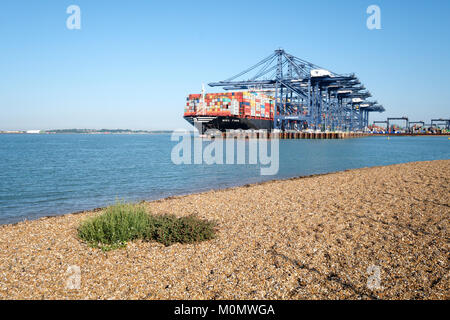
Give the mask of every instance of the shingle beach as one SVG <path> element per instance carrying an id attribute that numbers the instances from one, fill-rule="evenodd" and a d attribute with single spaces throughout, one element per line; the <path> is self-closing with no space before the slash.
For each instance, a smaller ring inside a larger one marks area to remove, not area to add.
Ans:
<path id="1" fill-rule="evenodd" d="M 315 176 L 263 183 L 171 198 L 145 203 L 151 214 L 170 213 L 178 216 L 196 214 L 199 218 L 217 221 L 217 239 L 195 244 L 178 244 L 166 247 L 158 242 L 131 241 L 126 248 L 105 252 L 99 249 L 89 247 L 77 238 L 77 227 L 86 217 L 98 214 L 98 210 L 0 226 L 0 299 L 449 299 L 449 274 L 450 160 L 439 160 L 360 169 Z M 69 266 L 78 266 L 81 272 L 80 289 L 67 288 Z"/>

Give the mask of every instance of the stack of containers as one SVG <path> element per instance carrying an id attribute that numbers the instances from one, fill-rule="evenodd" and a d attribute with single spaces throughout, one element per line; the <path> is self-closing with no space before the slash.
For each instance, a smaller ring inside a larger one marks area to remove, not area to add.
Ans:
<path id="1" fill-rule="evenodd" d="M 255 109 L 256 113 L 255 115 L 257 118 L 261 118 L 261 96 L 259 96 L 255 95 Z"/>
<path id="2" fill-rule="evenodd" d="M 254 92 L 250 92 L 250 99 L 251 111 L 251 115 L 252 117 L 256 117 L 256 93 Z"/>
<path id="3" fill-rule="evenodd" d="M 192 94 L 188 96 L 185 108 L 184 115 L 187 116 L 195 115 L 198 108 L 201 96 L 200 94 Z"/>
<path id="4" fill-rule="evenodd" d="M 242 116 L 245 118 L 246 117 L 250 117 L 251 113 L 251 107 L 250 103 L 251 99 L 250 94 L 249 92 L 243 92 L 243 99 L 241 105 L 241 110 L 243 110 Z"/>
<path id="5" fill-rule="evenodd" d="M 184 112 L 185 116 L 205 115 L 218 116 L 236 116 L 242 118 L 273 119 L 274 107 L 274 98 L 260 92 L 244 91 L 237 91 L 239 92 L 211 93 L 205 95 L 203 105 L 202 104 L 202 98 L 201 94 L 190 94 L 187 98 L 186 106 Z"/>

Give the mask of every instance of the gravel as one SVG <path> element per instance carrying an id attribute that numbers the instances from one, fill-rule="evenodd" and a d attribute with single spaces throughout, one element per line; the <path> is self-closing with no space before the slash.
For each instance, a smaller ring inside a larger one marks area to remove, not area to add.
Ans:
<path id="1" fill-rule="evenodd" d="M 0 226 L 0 299 L 449 299 L 448 230 L 450 207 L 449 195 L 450 159 L 352 170 L 324 175 L 267 182 L 253 185 L 170 198 L 146 203 L 152 214 L 194 215 L 217 222 L 218 237 L 214 240 L 188 245 L 177 244 L 167 247 L 158 243 L 138 241 L 132 242 L 125 248 L 107 252 L 89 247 L 77 238 L 77 227 L 82 220 L 100 212 L 92 211 Z M 71 266 L 78 266 L 80 271 L 80 286 L 68 286 L 68 281 L 76 276 Z"/>

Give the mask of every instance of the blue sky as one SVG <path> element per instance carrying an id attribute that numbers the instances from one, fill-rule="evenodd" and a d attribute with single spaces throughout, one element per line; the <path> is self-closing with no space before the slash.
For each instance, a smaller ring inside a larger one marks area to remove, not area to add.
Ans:
<path id="1" fill-rule="evenodd" d="M 371 121 L 393 116 L 409 116 L 410 120 L 425 120 L 428 124 L 430 117 L 449 117 L 450 86 L 450 1 L 355 0 L 305 1 L 155 1 L 46 0 L 35 1 L 9 0 L 0 4 L 0 129 L 100 128 L 163 129 L 190 128 L 182 117 L 186 94 L 200 91 L 201 84 L 225 79 L 252 65 L 281 47 L 290 53 L 338 73 L 355 72 L 377 100 L 386 107 L 387 113 L 371 115 Z M 76 3 L 81 9 L 81 30 L 66 29 L 66 7 Z M 382 30 L 367 30 L 367 6 L 375 4 L 381 8 Z"/>

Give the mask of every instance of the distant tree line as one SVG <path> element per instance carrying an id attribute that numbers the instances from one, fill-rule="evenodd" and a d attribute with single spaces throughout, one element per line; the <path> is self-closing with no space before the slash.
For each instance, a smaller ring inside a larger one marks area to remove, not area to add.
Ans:
<path id="1" fill-rule="evenodd" d="M 117 134 L 124 133 L 122 134 L 143 133 L 171 133 L 171 131 L 167 130 L 142 130 L 120 129 L 54 129 L 52 130 L 47 130 L 44 132 L 49 133 L 57 133 L 74 134 L 72 133 L 84 134 L 89 133 L 87 134 L 98 133 L 110 133 Z"/>

